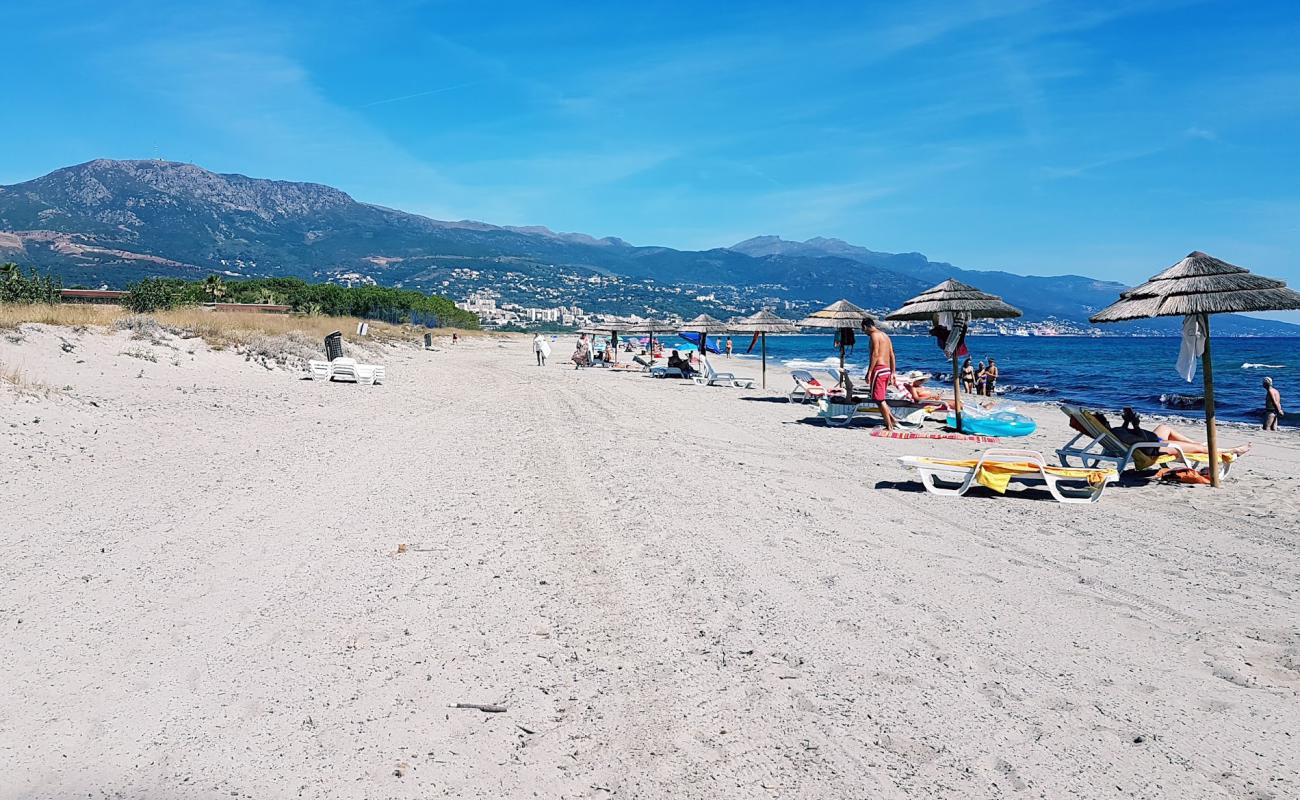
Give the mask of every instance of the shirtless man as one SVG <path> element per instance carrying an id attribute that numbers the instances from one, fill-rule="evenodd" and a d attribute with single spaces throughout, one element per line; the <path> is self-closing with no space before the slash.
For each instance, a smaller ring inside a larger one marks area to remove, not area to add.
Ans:
<path id="1" fill-rule="evenodd" d="M 1262 382 L 1266 393 L 1263 430 L 1276 430 L 1278 421 L 1284 413 L 1281 403 L 1279 391 L 1274 387 L 1271 377 L 1265 377 Z"/>
<path id="2" fill-rule="evenodd" d="M 879 405 L 887 430 L 894 430 L 895 422 L 886 399 L 888 387 L 892 381 L 896 365 L 895 355 L 890 338 L 875 326 L 875 321 L 869 317 L 863 320 L 862 329 L 868 335 L 871 346 L 870 364 L 866 374 L 866 381 L 869 388 L 871 399 Z"/>

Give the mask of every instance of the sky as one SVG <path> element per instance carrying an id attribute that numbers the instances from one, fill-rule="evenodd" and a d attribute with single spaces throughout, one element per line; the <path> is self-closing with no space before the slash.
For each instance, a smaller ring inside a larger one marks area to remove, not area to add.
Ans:
<path id="1" fill-rule="evenodd" d="M 1300 5 L 1290 2 L 1074 2 L 642 3 L 280 2 L 162 3 L 47 0 L 6 10 L 6 124 L 0 126 L 0 185 L 96 158 L 163 158 L 251 176 L 328 183 L 364 201 L 432 216 L 618 236 L 634 243 L 707 250 L 761 234 L 838 237 L 882 252 L 917 252 L 967 268 L 1086 275 L 1134 284 L 1198 249 L 1300 287 Z"/>

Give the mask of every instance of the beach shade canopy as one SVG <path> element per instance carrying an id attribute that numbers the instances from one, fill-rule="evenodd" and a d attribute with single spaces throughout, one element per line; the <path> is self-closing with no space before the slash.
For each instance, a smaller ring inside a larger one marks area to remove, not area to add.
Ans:
<path id="1" fill-rule="evenodd" d="M 782 319 L 767 309 L 747 317 L 734 319 L 728 324 L 731 331 L 739 333 L 772 333 L 785 334 L 798 332 L 798 327 L 791 321 Z"/>
<path id="2" fill-rule="evenodd" d="M 748 317 L 733 320 L 729 323 L 732 331 L 739 333 L 754 333 L 761 336 L 762 388 L 766 388 L 765 376 L 766 370 L 766 334 L 771 333 L 794 333 L 799 330 L 793 322 L 781 318 L 768 310 L 764 309 Z"/>
<path id="3" fill-rule="evenodd" d="M 1166 316 L 1195 317 L 1204 338 L 1204 348 L 1201 356 L 1211 485 L 1218 487 L 1220 482 L 1220 470 L 1213 390 L 1213 379 L 1208 316 L 1212 314 L 1292 310 L 1300 310 L 1300 293 L 1290 289 L 1281 281 L 1255 275 L 1244 269 L 1196 250 L 1180 261 L 1139 286 L 1122 293 L 1119 300 L 1091 317 L 1090 322 L 1107 323 Z"/>
<path id="4" fill-rule="evenodd" d="M 706 314 L 701 314 L 688 322 L 676 326 L 676 330 L 695 332 L 703 334 L 722 333 L 727 333 L 731 329 L 728 324 Z"/>
<path id="5" fill-rule="evenodd" d="M 858 328 L 863 320 L 871 317 L 870 313 L 850 302 L 842 299 L 812 314 L 796 323 L 799 327 L 813 327 L 837 329 L 844 328 Z"/>
<path id="6" fill-rule="evenodd" d="M 967 318 L 1012 318 L 1021 316 L 1021 311 L 1006 303 L 999 297 L 985 293 L 973 287 L 955 280 L 949 279 L 908 300 L 898 309 L 885 316 L 889 321 L 911 321 L 930 320 L 937 323 L 939 314 L 963 315 Z M 964 428 L 962 414 L 957 349 L 954 345 L 952 357 L 952 379 L 954 391 L 954 415 L 957 431 L 962 432 Z M 956 334 L 964 338 L 960 328 Z"/>
<path id="7" fill-rule="evenodd" d="M 730 329 L 728 324 L 706 314 L 700 315 L 686 323 L 676 326 L 679 331 L 686 332 L 694 332 L 700 335 L 698 350 L 702 364 L 708 353 L 707 338 L 710 333 L 727 333 Z"/>
<path id="8" fill-rule="evenodd" d="M 900 321 L 931 320 L 936 313 L 967 313 L 973 318 L 1012 318 L 1021 316 L 1021 311 L 1002 301 L 1000 297 L 985 293 L 973 287 L 955 280 L 950 279 L 906 301 L 900 308 L 886 316 L 887 321 Z"/>
<path id="9" fill-rule="evenodd" d="M 1138 287 L 1122 293 L 1120 300 L 1089 318 L 1094 323 L 1118 322 L 1162 316 L 1177 316 L 1288 310 L 1300 310 L 1300 292 L 1287 288 L 1284 282 L 1252 274 L 1247 270 L 1198 251 L 1193 253 Z"/>
<path id="10" fill-rule="evenodd" d="M 676 326 L 666 320 L 658 319 L 645 320 L 645 321 L 630 323 L 626 329 L 626 332 L 635 333 L 655 333 L 675 330 Z"/>
<path id="11" fill-rule="evenodd" d="M 871 314 L 847 300 L 842 299 L 804 318 L 796 324 L 802 327 L 811 327 L 837 329 L 859 329 L 864 320 L 872 318 Z M 840 385 L 845 385 L 846 378 L 845 367 L 845 337 L 837 336 L 837 342 L 839 349 Z"/>

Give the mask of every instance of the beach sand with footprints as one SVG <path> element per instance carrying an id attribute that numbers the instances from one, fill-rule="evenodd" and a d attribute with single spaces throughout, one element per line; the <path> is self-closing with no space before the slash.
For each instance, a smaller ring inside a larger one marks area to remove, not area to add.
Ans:
<path id="1" fill-rule="evenodd" d="M 946 498 L 927 495 L 896 459 L 906 453 L 969 457 L 983 444 L 878 439 L 862 428 L 829 429 L 780 395 L 535 363 L 526 338 L 473 337 L 431 353 L 407 346 L 375 348 L 388 377 L 382 386 L 314 382 L 190 340 L 131 341 L 127 335 L 28 326 L 0 341 L 0 361 L 23 368 L 27 388 L 0 391 L 0 498 L 0 797 L 390 798 L 462 797 L 1283 798 L 1300 796 L 1300 434 L 1225 429 L 1221 440 L 1255 442 L 1223 487 L 1113 486 L 1096 505 L 1060 505 L 1039 491 Z M 1039 432 L 1015 444 L 1049 452 L 1071 436 L 1059 410 L 1035 407 Z"/>

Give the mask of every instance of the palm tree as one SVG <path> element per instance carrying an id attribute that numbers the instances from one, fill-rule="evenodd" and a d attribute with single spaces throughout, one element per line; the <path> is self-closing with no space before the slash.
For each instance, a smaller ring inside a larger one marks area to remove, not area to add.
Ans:
<path id="1" fill-rule="evenodd" d="M 258 302 L 262 304 L 272 305 L 277 303 L 278 297 L 271 288 L 264 288 L 260 290 L 258 297 Z"/>
<path id="2" fill-rule="evenodd" d="M 213 274 L 207 277 L 203 283 L 203 291 L 210 297 L 212 302 L 216 302 L 225 295 L 225 286 L 222 279 L 219 275 Z"/>

